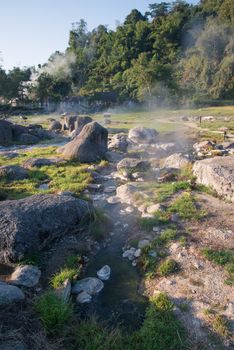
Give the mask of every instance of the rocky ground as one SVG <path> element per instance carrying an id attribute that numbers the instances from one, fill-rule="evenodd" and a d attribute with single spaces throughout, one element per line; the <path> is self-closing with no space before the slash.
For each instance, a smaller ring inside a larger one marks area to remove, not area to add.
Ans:
<path id="1" fill-rule="evenodd" d="M 83 162 L 90 162 L 90 153 L 95 149 L 92 155 L 93 165 L 85 165 L 85 171 L 92 175 L 93 183 L 87 182 L 82 195 L 88 202 L 75 198 L 70 190 L 57 194 L 41 194 L 21 200 L 1 202 L 0 223 L 0 255 L 2 263 L 0 267 L 0 303 L 2 307 L 0 342 L 0 349 L 61 349 L 72 343 L 72 336 L 54 338 L 48 339 L 33 305 L 34 300 L 48 288 L 54 275 L 65 265 L 70 255 L 79 254 L 82 272 L 78 278 L 67 278 L 59 293 L 65 300 L 71 296 L 78 307 L 73 318 L 79 318 L 79 312 L 86 316 L 96 312 L 102 320 L 108 318 L 116 325 L 120 322 L 141 324 L 144 313 L 144 302 L 164 291 L 174 303 L 174 313 L 187 331 L 188 338 L 185 349 L 233 349 L 234 311 L 233 284 L 234 280 L 233 234 L 234 230 L 233 207 L 233 193 L 234 145 L 213 143 L 209 141 L 193 145 L 195 140 L 183 138 L 183 142 L 173 142 L 181 137 L 176 134 L 167 136 L 158 134 L 155 130 L 144 128 L 135 128 L 128 133 L 111 136 L 107 150 L 107 132 L 95 122 L 85 120 L 75 128 L 75 139 L 59 150 L 59 159 L 74 157 Z M 18 169 L 4 169 L 0 166 L 0 176 L 4 179 L 8 176 L 27 176 L 28 163 L 33 167 L 32 160 Z M 30 251 L 37 251 L 40 245 L 40 267 L 32 266 L 26 253 Z M 11 262 L 22 260 L 21 269 Z M 105 156 L 109 162 L 96 163 Z M 89 219 L 82 223 L 82 217 L 88 214 Z M 53 127 L 62 128 L 53 121 Z M 72 119 L 70 132 L 74 131 Z"/>

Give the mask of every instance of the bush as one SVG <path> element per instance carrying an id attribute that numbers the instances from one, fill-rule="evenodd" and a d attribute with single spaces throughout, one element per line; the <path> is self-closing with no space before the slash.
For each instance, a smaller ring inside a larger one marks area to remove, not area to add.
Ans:
<path id="1" fill-rule="evenodd" d="M 66 323 L 70 319 L 72 312 L 72 305 L 65 302 L 51 291 L 46 291 L 43 295 L 36 299 L 35 304 L 35 308 L 39 315 L 44 327 L 46 331 L 49 335 L 56 335 L 62 331 Z"/>

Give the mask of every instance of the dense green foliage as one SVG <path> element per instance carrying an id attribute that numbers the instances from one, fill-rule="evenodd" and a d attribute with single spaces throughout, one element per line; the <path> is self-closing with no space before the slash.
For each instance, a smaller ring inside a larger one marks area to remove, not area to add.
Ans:
<path id="1" fill-rule="evenodd" d="M 101 101 L 108 104 L 121 103 L 128 101 L 164 104 L 210 101 L 216 99 L 234 99 L 234 2 L 230 0 L 201 0 L 198 5 L 191 5 L 182 0 L 178 0 L 173 3 L 162 2 L 149 5 L 149 11 L 144 14 L 135 9 L 126 17 L 125 21 L 114 30 L 110 30 L 103 24 L 88 32 L 86 21 L 82 20 L 73 24 L 69 36 L 68 47 L 64 53 L 57 52 L 52 55 L 47 63 L 34 72 L 35 82 L 29 85 L 28 95 L 24 96 L 22 84 L 29 71 L 16 68 L 7 74 L 1 68 L 0 73 L 0 95 L 6 99 L 15 98 L 23 99 L 26 97 L 33 100 L 43 102 L 63 100 L 68 97 L 86 98 L 90 101 Z"/>

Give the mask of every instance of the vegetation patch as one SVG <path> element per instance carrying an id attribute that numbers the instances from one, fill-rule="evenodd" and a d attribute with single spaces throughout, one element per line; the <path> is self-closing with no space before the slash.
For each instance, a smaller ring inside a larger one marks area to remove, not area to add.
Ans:
<path id="1" fill-rule="evenodd" d="M 73 281 L 78 278 L 80 277 L 83 266 L 82 258 L 78 255 L 70 255 L 67 259 L 65 266 L 57 273 L 53 276 L 51 280 L 51 284 L 55 289 L 61 287 L 64 282 L 68 279 L 68 280 Z"/>
<path id="2" fill-rule="evenodd" d="M 233 285 L 234 283 L 234 252 L 230 250 L 220 250 L 220 251 L 207 248 L 204 248 L 202 252 L 205 257 L 209 260 L 215 263 L 224 267 L 229 276 L 227 280 L 225 280 L 225 283 L 229 285 Z"/>
<path id="3" fill-rule="evenodd" d="M 99 208 L 94 210 L 91 214 L 91 216 L 87 230 L 88 230 L 89 234 L 93 236 L 93 238 L 97 240 L 98 241 L 102 240 L 107 234 L 109 231 L 111 227 L 111 222 L 109 218 L 102 209 Z"/>
<path id="4" fill-rule="evenodd" d="M 177 262 L 175 260 L 171 259 L 167 259 L 164 261 L 158 266 L 157 271 L 160 276 L 167 276 L 174 273 L 178 271 L 179 267 Z"/>
<path id="5" fill-rule="evenodd" d="M 199 220 L 203 218 L 207 215 L 205 211 L 197 208 L 194 197 L 190 192 L 185 192 L 172 203 L 168 209 L 168 212 L 178 214 L 181 219 L 184 220 L 188 219 L 193 220 Z"/>
<path id="6" fill-rule="evenodd" d="M 43 295 L 36 299 L 35 304 L 35 308 L 47 333 L 50 335 L 55 335 L 59 334 L 63 331 L 64 327 L 71 317 L 72 313 L 72 305 L 69 303 L 67 303 L 60 298 L 51 291 L 46 291 Z"/>

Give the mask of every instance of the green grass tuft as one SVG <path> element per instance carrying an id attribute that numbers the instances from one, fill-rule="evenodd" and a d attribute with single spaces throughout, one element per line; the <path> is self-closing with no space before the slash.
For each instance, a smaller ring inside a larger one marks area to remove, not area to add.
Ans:
<path id="1" fill-rule="evenodd" d="M 179 268 L 178 264 L 175 260 L 171 259 L 167 259 L 161 263 L 158 268 L 157 271 L 160 276 L 167 276 L 169 275 L 177 272 Z"/>
<path id="2" fill-rule="evenodd" d="M 55 335 L 60 334 L 63 330 L 65 325 L 69 320 L 72 314 L 72 305 L 65 302 L 51 291 L 47 291 L 41 296 L 35 300 L 35 308 L 39 316 L 46 331 L 50 335 Z"/>
<path id="3" fill-rule="evenodd" d="M 199 220 L 205 217 L 207 214 L 204 210 L 199 210 L 196 206 L 194 196 L 189 192 L 185 192 L 180 196 L 172 203 L 168 209 L 169 213 L 177 213 L 182 220 L 190 219 L 191 220 Z"/>

